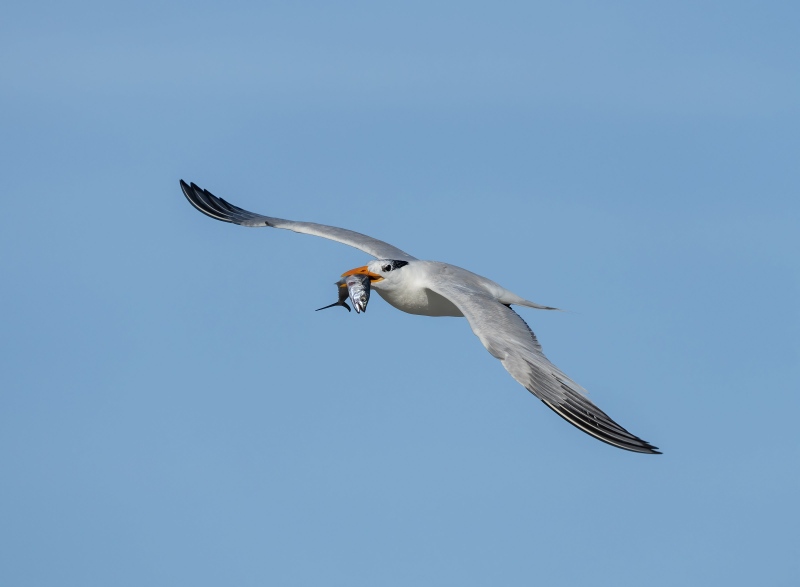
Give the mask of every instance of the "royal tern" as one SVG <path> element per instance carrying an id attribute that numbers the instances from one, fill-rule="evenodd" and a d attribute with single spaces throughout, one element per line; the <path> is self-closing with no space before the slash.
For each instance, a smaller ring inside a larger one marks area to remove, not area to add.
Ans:
<path id="1" fill-rule="evenodd" d="M 320 224 L 287 220 L 255 214 L 233 205 L 192 183 L 187 185 L 182 179 L 180 185 L 188 201 L 202 213 L 216 219 L 244 226 L 280 228 L 333 240 L 356 248 L 376 258 L 366 265 L 346 272 L 341 276 L 359 275 L 368 276 L 372 288 L 391 305 L 402 311 L 416 315 L 466 317 L 472 330 L 492 356 L 498 359 L 511 376 L 561 417 L 588 434 L 606 443 L 632 452 L 660 454 L 656 447 L 630 433 L 615 422 L 586 397 L 584 389 L 574 382 L 546 358 L 534 333 L 522 318 L 510 308 L 515 305 L 548 310 L 556 309 L 526 300 L 486 278 L 455 266 L 440 262 L 420 260 L 387 243 L 350 230 Z"/>

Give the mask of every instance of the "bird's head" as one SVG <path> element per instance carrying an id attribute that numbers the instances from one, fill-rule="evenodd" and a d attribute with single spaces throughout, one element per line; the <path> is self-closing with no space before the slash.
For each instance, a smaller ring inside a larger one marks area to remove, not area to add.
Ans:
<path id="1" fill-rule="evenodd" d="M 407 265 L 408 261 L 385 259 L 380 259 L 371 262 L 367 265 L 350 270 L 342 274 L 342 277 L 353 275 L 367 275 L 370 279 L 370 285 L 379 289 L 393 283 L 399 275 L 398 270 Z"/>

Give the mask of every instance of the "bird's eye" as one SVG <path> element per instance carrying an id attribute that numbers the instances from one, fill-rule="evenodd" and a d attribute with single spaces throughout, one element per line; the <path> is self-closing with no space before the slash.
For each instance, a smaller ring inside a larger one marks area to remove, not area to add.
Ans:
<path id="1" fill-rule="evenodd" d="M 392 266 L 389 264 L 387 264 L 382 266 L 382 270 L 385 272 L 389 272 L 392 270 Z"/>

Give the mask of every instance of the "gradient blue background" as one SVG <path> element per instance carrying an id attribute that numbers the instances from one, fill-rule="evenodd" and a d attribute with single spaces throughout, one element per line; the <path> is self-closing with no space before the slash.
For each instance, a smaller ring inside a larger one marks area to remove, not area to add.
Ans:
<path id="1" fill-rule="evenodd" d="M 5 6 L 0 24 L 0 302 L 0 584 L 9 586 L 338 585 L 797 585 L 800 580 L 799 273 L 800 168 L 800 10 L 795 3 L 720 2 L 390 3 L 34 2 Z M 485 275 L 530 299 L 569 310 L 560 314 L 521 309 L 552 360 L 586 388 L 604 411 L 666 453 L 656 458 L 613 449 L 570 427 L 512 380 L 460 320 L 403 316 L 374 295 L 366 314 L 313 310 L 335 300 L 334 280 L 369 257 L 343 245 L 282 231 L 245 229 L 207 219 L 191 208 L 178 190 L 181 177 L 258 213 L 349 227 L 386 240 L 420 257 L 447 261 Z"/>

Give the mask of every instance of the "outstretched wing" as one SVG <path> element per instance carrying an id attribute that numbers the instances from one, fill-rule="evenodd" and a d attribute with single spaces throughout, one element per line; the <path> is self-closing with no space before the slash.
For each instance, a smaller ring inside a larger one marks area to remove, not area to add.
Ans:
<path id="1" fill-rule="evenodd" d="M 581 430 L 602 441 L 625 450 L 643 453 L 660 454 L 656 447 L 630 433 L 615 422 L 584 395 L 585 391 L 562 372 L 546 358 L 536 337 L 524 320 L 509 307 L 480 292 L 440 278 L 428 286 L 436 293 L 445 297 L 455 304 L 468 320 L 474 333 L 493 356 L 500 360 L 507 371 L 520 383 L 560 416 Z"/>
<path id="2" fill-rule="evenodd" d="M 184 194 L 191 204 L 201 212 L 210 217 L 223 221 L 250 227 L 270 227 L 290 230 L 299 233 L 309 234 L 336 241 L 356 248 L 379 259 L 392 259 L 410 261 L 416 258 L 389 244 L 354 231 L 315 223 L 293 221 L 256 214 L 235 206 L 192 183 L 188 184 L 181 180 L 180 184 Z"/>

